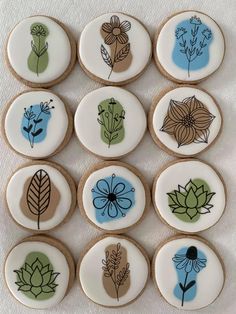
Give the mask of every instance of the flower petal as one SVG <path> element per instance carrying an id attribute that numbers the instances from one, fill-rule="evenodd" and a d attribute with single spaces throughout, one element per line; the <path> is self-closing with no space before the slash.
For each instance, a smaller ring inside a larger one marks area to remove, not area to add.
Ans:
<path id="1" fill-rule="evenodd" d="M 192 187 L 191 187 L 188 192 L 186 197 L 185 202 L 186 206 L 190 208 L 194 208 L 198 205 L 198 201 L 197 197 L 196 197 Z"/>
<path id="2" fill-rule="evenodd" d="M 188 260 L 188 262 L 185 268 L 185 271 L 188 273 L 192 271 L 193 267 L 193 261 L 192 260 Z"/>
<path id="3" fill-rule="evenodd" d="M 32 286 L 31 291 L 36 298 L 42 291 L 42 287 L 33 287 Z"/>
<path id="4" fill-rule="evenodd" d="M 207 199 L 207 192 L 204 192 L 198 196 L 197 199 L 198 199 L 198 203 L 197 207 L 199 208 L 203 207 L 206 203 Z"/>
<path id="5" fill-rule="evenodd" d="M 110 18 L 110 23 L 113 29 L 114 28 L 121 26 L 120 25 L 120 20 L 118 16 L 114 15 Z"/>
<path id="6" fill-rule="evenodd" d="M 109 45 L 113 44 L 116 40 L 116 37 L 112 34 L 114 33 L 110 33 L 105 37 L 104 42 L 108 45 Z"/>
<path id="7" fill-rule="evenodd" d="M 181 262 L 176 265 L 177 270 L 178 269 L 182 269 L 187 265 L 188 261 L 189 260 L 185 257 Z"/>
<path id="8" fill-rule="evenodd" d="M 110 186 L 107 181 L 108 180 L 103 179 L 101 179 L 97 181 L 96 186 L 96 187 L 100 193 L 101 192 L 104 196 L 108 196 L 106 195 L 112 192 L 110 190 Z"/>
<path id="9" fill-rule="evenodd" d="M 186 199 L 185 195 L 184 195 L 181 193 L 177 191 L 175 193 L 179 204 L 184 207 L 185 205 L 185 197 Z"/>
<path id="10" fill-rule="evenodd" d="M 177 124 L 178 123 L 169 118 L 169 116 L 166 116 L 164 120 L 163 125 L 160 130 L 161 131 L 165 132 L 171 135 L 175 134 L 174 133 L 175 128 Z"/>
<path id="11" fill-rule="evenodd" d="M 120 33 L 122 34 L 117 35 L 117 40 L 118 40 L 120 44 L 123 44 L 127 43 L 129 39 L 127 34 L 125 33 Z"/>
<path id="12" fill-rule="evenodd" d="M 201 130 L 209 128 L 211 124 L 215 117 L 205 108 L 199 108 L 201 109 L 197 109 L 192 112 L 192 116 L 195 121 L 194 123 L 194 127 L 197 129 Z"/>
<path id="13" fill-rule="evenodd" d="M 116 202 L 119 208 L 120 207 L 122 209 L 128 210 L 126 209 L 128 209 L 132 206 L 132 202 L 129 198 L 123 197 L 118 197 L 116 200 Z"/>
<path id="14" fill-rule="evenodd" d="M 195 96 L 194 94 L 194 96 L 185 98 L 183 101 L 183 103 L 185 103 L 188 108 L 190 113 L 197 109 L 201 108 L 205 108 L 202 102 L 198 100 Z"/>
<path id="15" fill-rule="evenodd" d="M 181 122 L 184 116 L 186 116 L 189 112 L 188 113 L 188 108 L 184 103 L 173 100 L 170 100 L 170 104 L 168 110 L 168 114 L 170 118 L 171 119 L 176 122 Z"/>
<path id="16" fill-rule="evenodd" d="M 31 287 L 30 285 L 23 285 L 19 287 L 18 290 L 20 291 L 24 291 L 25 292 L 30 291 Z"/>
<path id="17" fill-rule="evenodd" d="M 186 192 L 187 191 L 191 190 L 189 189 L 192 188 L 195 193 L 197 189 L 197 187 L 190 178 L 189 182 L 185 185 Z"/>
<path id="18" fill-rule="evenodd" d="M 208 143 L 208 139 L 210 132 L 210 130 L 209 129 L 201 130 L 196 129 L 196 133 L 194 142 L 197 143 Z"/>
<path id="19" fill-rule="evenodd" d="M 93 204 L 96 209 L 101 209 L 105 208 L 108 204 L 109 201 L 108 198 L 102 196 L 98 196 L 99 197 L 95 197 L 93 200 Z"/>
<path id="20" fill-rule="evenodd" d="M 107 213 L 109 217 L 113 218 L 117 217 L 118 213 L 119 213 L 117 208 L 114 202 L 109 202 L 108 207 Z"/>
<path id="21" fill-rule="evenodd" d="M 45 286 L 43 287 L 42 288 L 42 292 L 46 293 L 55 292 L 55 290 L 49 286 Z"/>
<path id="22" fill-rule="evenodd" d="M 175 262 L 179 262 L 177 263 L 181 262 L 186 259 L 186 254 L 175 254 L 175 256 L 171 259 Z"/>
<path id="23" fill-rule="evenodd" d="M 102 26 L 102 30 L 107 33 L 111 33 L 113 28 L 112 29 L 112 25 L 109 23 L 103 23 Z"/>
<path id="24" fill-rule="evenodd" d="M 130 30 L 131 28 L 131 23 L 128 21 L 123 21 L 120 25 L 121 32 L 126 32 Z"/>
<path id="25" fill-rule="evenodd" d="M 116 184 L 113 189 L 112 192 L 113 193 L 117 195 L 118 195 L 124 191 L 125 189 L 125 184 L 121 182 L 120 182 Z"/>
<path id="26" fill-rule="evenodd" d="M 175 129 L 175 133 L 174 133 L 176 141 L 177 141 L 178 145 L 178 147 L 192 143 L 194 141 L 196 133 L 194 128 L 192 127 L 185 127 L 184 125 L 180 124 L 178 124 Z"/>
<path id="27" fill-rule="evenodd" d="M 187 207 L 177 207 L 179 208 L 175 208 L 172 212 L 174 213 L 181 214 L 185 214 L 187 209 L 185 208 Z"/>
<path id="28" fill-rule="evenodd" d="M 191 221 L 198 213 L 197 209 L 195 208 L 188 208 L 186 213 L 188 213 L 186 214 L 190 217 Z"/>
<path id="29" fill-rule="evenodd" d="M 40 270 L 41 270 L 43 266 L 43 265 L 39 259 L 37 257 L 35 261 L 31 266 L 31 267 L 34 271 L 37 266 Z"/>
<path id="30" fill-rule="evenodd" d="M 23 280 L 25 283 L 30 284 L 30 282 L 31 274 L 29 272 L 22 268 L 22 276 Z"/>
<path id="31" fill-rule="evenodd" d="M 53 271 L 51 271 L 53 270 L 49 271 L 43 275 L 43 280 L 42 284 L 43 286 L 48 284 L 50 281 L 52 274 Z"/>
<path id="32" fill-rule="evenodd" d="M 34 270 L 34 271 L 30 279 L 30 281 L 32 285 L 33 286 L 38 287 L 42 285 L 43 279 L 43 278 L 38 267 L 37 266 Z"/>

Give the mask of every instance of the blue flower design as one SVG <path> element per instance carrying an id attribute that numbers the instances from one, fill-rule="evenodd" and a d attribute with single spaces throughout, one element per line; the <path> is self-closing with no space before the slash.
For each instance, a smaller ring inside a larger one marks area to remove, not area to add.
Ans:
<path id="1" fill-rule="evenodd" d="M 95 186 L 92 190 L 93 204 L 96 210 L 96 219 L 101 223 L 124 217 L 125 217 L 128 211 L 134 206 L 135 202 L 134 195 L 135 189 L 128 181 L 121 177 L 117 176 L 114 173 L 109 177 L 98 180 Z"/>

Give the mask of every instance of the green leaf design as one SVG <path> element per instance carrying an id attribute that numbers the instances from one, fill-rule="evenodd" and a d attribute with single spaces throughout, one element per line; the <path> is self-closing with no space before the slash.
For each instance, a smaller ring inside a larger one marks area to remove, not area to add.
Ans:
<path id="1" fill-rule="evenodd" d="M 108 144 L 108 149 L 112 145 L 120 143 L 124 139 L 125 133 L 124 125 L 123 122 L 125 118 L 125 112 L 122 105 L 116 100 L 113 98 L 109 99 L 107 99 L 101 102 L 98 106 L 98 117 L 97 121 L 100 125 L 101 131 L 101 138 L 104 143 Z"/>
<path id="2" fill-rule="evenodd" d="M 56 291 L 57 283 L 55 283 L 56 279 L 61 273 L 54 272 L 53 267 L 46 255 L 40 252 L 32 252 L 27 255 L 24 265 L 18 270 L 14 270 L 18 279 L 15 283 L 18 287 L 18 291 L 22 291 L 25 295 L 31 299 L 46 300 L 50 298 L 54 295 Z"/>
<path id="3" fill-rule="evenodd" d="M 46 37 L 48 36 L 49 32 L 47 26 L 41 23 L 33 23 L 30 28 L 30 32 L 33 38 L 31 42 L 31 48 L 32 50 L 28 58 L 28 68 L 39 76 L 39 74 L 45 71 L 48 65 L 49 59 L 47 49 L 48 51 L 48 44 L 46 41 Z"/>
<path id="4" fill-rule="evenodd" d="M 204 180 L 200 179 L 190 179 L 185 186 L 178 185 L 178 189 L 167 193 L 168 197 L 168 204 L 173 214 L 179 219 L 185 222 L 193 223 L 199 220 L 201 215 L 210 213 L 213 206 L 210 202 L 215 193 L 211 191 L 209 186 Z"/>

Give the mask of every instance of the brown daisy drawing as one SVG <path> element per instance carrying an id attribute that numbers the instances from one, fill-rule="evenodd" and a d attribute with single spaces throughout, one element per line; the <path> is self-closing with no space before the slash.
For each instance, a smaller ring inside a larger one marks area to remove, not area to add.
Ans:
<path id="1" fill-rule="evenodd" d="M 193 143 L 208 143 L 208 140 L 210 132 L 210 126 L 215 117 L 215 116 L 211 114 L 205 105 L 194 96 L 183 99 L 183 101 L 170 100 L 167 114 L 164 120 L 163 125 L 160 130 L 174 136 L 177 142 L 178 147 L 186 145 Z"/>

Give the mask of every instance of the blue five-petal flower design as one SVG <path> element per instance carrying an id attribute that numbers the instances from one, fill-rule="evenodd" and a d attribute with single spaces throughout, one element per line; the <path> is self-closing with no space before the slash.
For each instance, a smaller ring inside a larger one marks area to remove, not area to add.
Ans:
<path id="1" fill-rule="evenodd" d="M 111 221 L 114 219 L 118 219 L 126 216 L 127 212 L 134 206 L 135 202 L 134 194 L 135 190 L 131 183 L 125 179 L 119 176 L 116 176 L 114 173 L 109 177 L 104 178 L 97 181 L 95 186 L 92 190 L 93 204 L 95 208 L 96 212 L 96 220 L 100 223 Z"/>

